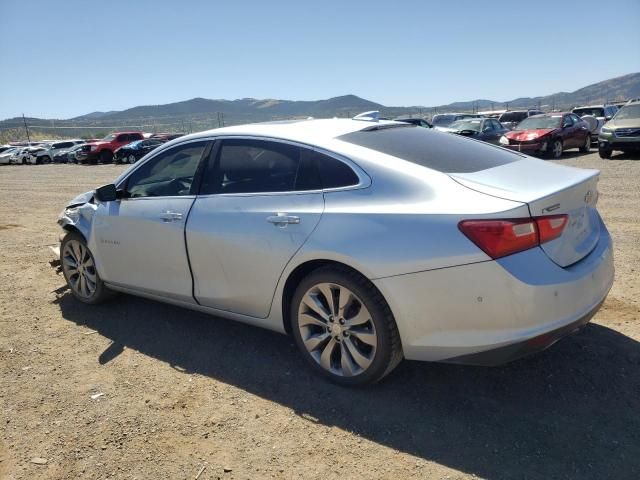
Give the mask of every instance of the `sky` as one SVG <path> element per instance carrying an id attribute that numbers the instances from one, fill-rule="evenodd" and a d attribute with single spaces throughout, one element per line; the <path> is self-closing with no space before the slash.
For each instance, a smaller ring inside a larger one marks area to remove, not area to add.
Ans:
<path id="1" fill-rule="evenodd" d="M 429 106 L 482 98 L 501 101 L 573 90 L 609 78 L 640 71 L 640 0 L 618 0 L 605 5 L 602 0 L 560 1 L 538 0 L 534 2 L 492 0 L 418 1 L 411 0 L 233 1 L 152 1 L 0 0 L 0 119 L 21 115 L 44 118 L 67 118 L 95 111 L 120 110 L 140 105 L 162 104 L 198 97 L 232 99 L 250 97 L 313 101 L 351 93 L 388 106 Z"/>

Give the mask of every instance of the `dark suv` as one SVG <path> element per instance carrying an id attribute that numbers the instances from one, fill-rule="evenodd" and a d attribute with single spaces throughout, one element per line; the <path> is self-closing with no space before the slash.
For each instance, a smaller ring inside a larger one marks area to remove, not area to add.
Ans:
<path id="1" fill-rule="evenodd" d="M 536 115 L 543 114 L 544 112 L 537 110 L 515 110 L 511 111 L 508 111 L 501 114 L 498 120 L 507 129 L 511 130 L 523 120 L 531 116 Z"/>

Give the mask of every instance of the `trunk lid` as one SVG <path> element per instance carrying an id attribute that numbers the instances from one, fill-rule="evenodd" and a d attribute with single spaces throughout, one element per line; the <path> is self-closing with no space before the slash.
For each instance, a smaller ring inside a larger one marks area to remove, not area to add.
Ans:
<path id="1" fill-rule="evenodd" d="M 562 267 L 572 265 L 590 253 L 597 244 L 600 234 L 600 219 L 595 207 L 598 197 L 597 186 L 599 171 L 568 167 L 530 158 L 477 172 L 449 174 L 452 178 L 468 188 L 490 195 L 505 199 L 527 203 L 532 217 L 563 214 L 568 215 L 568 221 L 561 236 L 553 240 L 542 244 L 541 247 L 551 260 Z"/>

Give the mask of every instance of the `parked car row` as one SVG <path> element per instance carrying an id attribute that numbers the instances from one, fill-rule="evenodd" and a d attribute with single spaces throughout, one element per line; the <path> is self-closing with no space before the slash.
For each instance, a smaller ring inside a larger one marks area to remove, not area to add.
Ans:
<path id="1" fill-rule="evenodd" d="M 44 141 L 15 145 L 6 145 L 0 146 L 0 164 L 35 164 L 58 163 L 110 163 L 114 161 L 124 163 L 134 163 L 143 156 L 167 141 L 180 137 L 181 134 L 164 133 L 150 134 L 136 131 L 132 132 L 118 132 L 112 133 L 101 139 L 84 140 L 78 139 L 59 141 Z"/>

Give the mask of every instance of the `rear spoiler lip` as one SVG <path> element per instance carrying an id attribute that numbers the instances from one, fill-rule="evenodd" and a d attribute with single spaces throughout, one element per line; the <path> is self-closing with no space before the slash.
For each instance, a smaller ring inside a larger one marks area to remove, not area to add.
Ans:
<path id="1" fill-rule="evenodd" d="M 496 167 L 478 172 L 470 173 L 449 173 L 448 176 L 461 185 L 477 192 L 501 199 L 514 201 L 528 204 L 534 201 L 539 201 L 557 194 L 559 192 L 579 185 L 599 176 L 601 171 L 594 169 L 585 169 L 547 163 L 536 159 L 525 159 L 514 163 Z M 546 189 L 544 185 L 532 192 L 512 190 L 508 190 L 492 185 L 488 181 L 492 173 L 499 169 L 503 169 L 507 167 L 530 161 L 543 162 L 546 168 L 553 170 L 556 166 L 559 172 L 563 171 L 563 176 L 567 180 L 558 185 L 549 186 Z M 486 178 L 487 180 L 481 181 Z"/>

